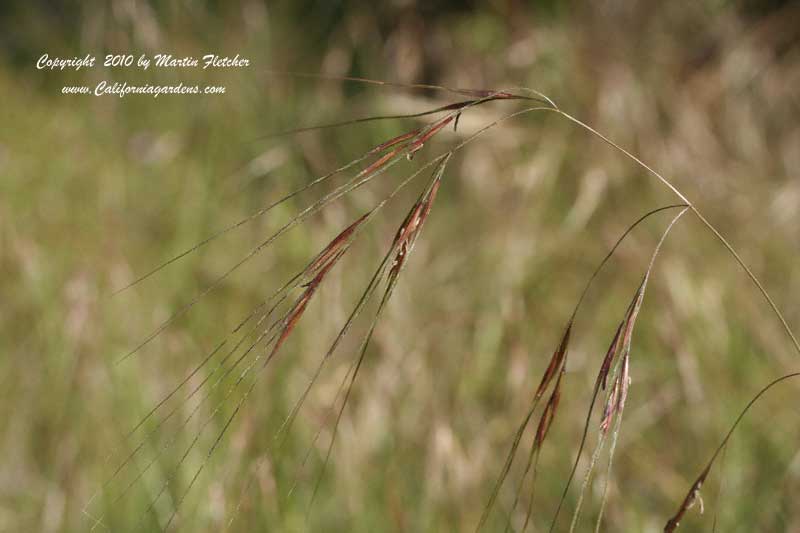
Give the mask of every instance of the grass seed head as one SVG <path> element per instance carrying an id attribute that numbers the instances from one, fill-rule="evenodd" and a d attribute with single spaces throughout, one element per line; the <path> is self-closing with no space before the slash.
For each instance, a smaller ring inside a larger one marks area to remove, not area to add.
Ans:
<path id="1" fill-rule="evenodd" d="M 607 378 L 614 358 L 618 350 L 620 336 L 624 322 L 621 322 L 618 327 L 604 359 L 597 379 L 598 384 L 605 390 L 607 386 Z"/>
<path id="2" fill-rule="evenodd" d="M 540 447 L 542 444 L 552 424 L 560 399 L 560 390 L 562 377 L 565 373 L 563 367 L 557 380 L 554 388 L 542 414 L 537 428 L 535 440 L 535 446 Z"/>
<path id="3" fill-rule="evenodd" d="M 541 396 L 546 389 L 565 359 L 568 347 L 572 327 L 572 323 L 570 322 L 562 338 L 560 345 L 554 353 L 546 370 L 543 376 L 539 386 L 536 392 L 536 397 Z"/>
<path id="4" fill-rule="evenodd" d="M 710 470 L 710 466 L 704 470 L 691 487 L 676 513 L 667 523 L 664 529 L 664 533 L 671 533 L 675 531 L 688 510 L 694 506 L 696 502 L 700 501 L 701 511 L 702 514 L 703 508 L 702 499 L 700 495 L 700 491 Z"/>

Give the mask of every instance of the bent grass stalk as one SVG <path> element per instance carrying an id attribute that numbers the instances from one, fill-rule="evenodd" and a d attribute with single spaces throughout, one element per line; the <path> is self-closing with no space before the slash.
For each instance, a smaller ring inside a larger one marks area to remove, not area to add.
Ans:
<path id="1" fill-rule="evenodd" d="M 420 169 L 402 182 L 392 193 L 369 212 L 347 228 L 310 262 L 307 267 L 276 293 L 273 297 L 283 293 L 287 290 L 297 287 L 303 277 L 307 277 L 309 273 L 317 272 L 316 277 L 303 286 L 306 287 L 305 295 L 300 297 L 293 308 L 284 315 L 281 320 L 274 322 L 236 361 L 212 387 L 195 407 L 179 429 L 185 427 L 205 400 L 209 398 L 212 390 L 217 387 L 248 354 L 253 350 L 269 331 L 274 330 L 279 324 L 284 324 L 284 330 L 277 339 L 276 343 L 264 364 L 264 367 L 277 352 L 281 345 L 293 328 L 303 311 L 311 296 L 321 281 L 321 275 L 327 274 L 327 269 L 322 269 L 326 264 L 330 266 L 341 257 L 350 245 L 357 234 L 362 223 L 370 219 L 393 197 L 404 187 L 414 179 L 421 171 Z M 258 355 L 252 363 L 247 367 L 204 423 L 181 458 L 173 474 L 164 484 L 156 497 L 151 503 L 150 509 L 165 490 L 173 477 L 199 439 L 200 435 L 222 406 L 251 371 L 262 355 Z M 255 384 L 255 381 L 243 395 L 222 431 L 216 439 L 207 457 L 190 483 L 190 489 L 208 459 L 216 448 L 230 423 L 236 415 L 244 402 L 251 393 Z M 194 395 L 204 384 L 209 379 L 210 374 L 182 403 L 174 408 L 159 424 L 152 432 L 156 431 L 179 407 Z M 124 468 L 145 443 L 143 441 L 125 460 L 116 470 L 109 482 Z M 327 354 L 323 361 L 333 352 L 352 322 L 352 316 Z M 155 457 L 147 466 L 121 494 L 116 501 L 120 499 L 147 470 L 156 461 Z M 446 153 L 445 156 L 439 158 L 442 171 L 443 165 L 450 158 Z M 295 415 L 307 393 L 306 392 L 293 411 Z M 172 438 L 164 447 L 162 451 L 166 450 L 175 442 Z M 229 356 L 239 347 L 245 335 L 228 355 Z M 358 305 L 355 314 L 359 313 L 362 305 Z M 163 405 L 168 398 L 164 398 L 158 405 Z M 174 518 L 174 514 L 170 518 L 167 528 Z M 277 332 L 267 343 L 276 338 Z M 145 418 L 152 415 L 154 408 Z M 142 426 L 142 420 L 136 427 Z M 180 501 L 185 497 L 185 492 Z M 282 300 L 286 297 L 284 293 Z"/>
<path id="2" fill-rule="evenodd" d="M 520 498 L 525 478 L 532 467 L 534 486 L 540 448 L 553 421 L 560 396 L 560 386 L 566 363 L 568 344 L 578 310 L 592 282 L 628 233 L 642 221 L 661 210 L 681 208 L 659 241 L 640 287 L 604 359 L 596 382 L 576 459 L 551 524 L 554 528 L 585 444 L 594 406 L 600 389 L 605 389 L 610 376 L 613 383 L 606 397 L 606 412 L 594 457 L 598 455 L 611 421 L 615 417 L 606 483 L 610 472 L 626 394 L 631 334 L 653 263 L 670 229 L 687 210 L 691 211 L 733 257 L 766 300 L 799 355 L 800 346 L 791 328 L 766 289 L 728 241 L 675 185 L 631 153 L 585 123 L 563 111 L 550 99 L 533 89 L 521 88 L 496 91 L 452 88 L 430 85 L 404 85 L 365 79 L 340 77 L 335 79 L 411 89 L 430 89 L 466 96 L 470 99 L 416 113 L 365 117 L 344 122 L 291 130 L 282 134 L 296 134 L 311 130 L 344 126 L 377 120 L 416 119 L 443 113 L 443 117 L 431 123 L 391 138 L 333 171 L 318 178 L 172 257 L 120 289 L 115 294 L 135 286 L 175 262 L 228 233 L 252 221 L 315 186 L 373 157 L 373 161 L 331 192 L 306 207 L 225 271 L 116 362 L 121 362 L 138 352 L 218 286 L 231 274 L 277 240 L 282 235 L 331 203 L 372 181 L 404 158 L 409 160 L 437 133 L 450 124 L 457 127 L 460 116 L 474 107 L 493 101 L 527 101 L 539 104 L 513 112 L 482 127 L 446 152 L 426 162 L 380 203 L 337 237 L 302 270 L 268 299 L 254 308 L 246 318 L 175 387 L 154 406 L 127 435 L 126 440 L 134 434 L 200 372 L 241 328 L 272 301 L 278 300 L 273 308 L 262 314 L 253 328 L 242 337 L 212 372 L 147 435 L 146 440 L 179 408 L 191 399 L 275 310 L 297 289 L 303 290 L 289 309 L 258 336 L 256 340 L 222 375 L 212 386 L 212 391 L 272 332 L 265 344 L 265 351 L 272 346 L 262 366 L 266 367 L 294 329 L 327 273 L 345 254 L 364 222 L 372 218 L 398 191 L 425 169 L 435 165 L 434 176 L 403 222 L 390 248 L 356 306 L 316 369 L 300 397 L 274 436 L 276 440 L 290 428 L 309 392 L 320 376 L 323 367 L 383 279 L 386 286 L 357 355 L 340 386 L 343 398 L 333 426 L 331 439 L 311 499 L 313 503 L 322 476 L 328 464 L 337 430 L 376 325 L 404 267 L 430 210 L 447 161 L 456 152 L 502 122 L 536 111 L 549 111 L 561 116 L 606 143 L 655 177 L 681 200 L 681 204 L 662 207 L 648 212 L 627 229 L 591 276 L 580 296 L 546 372 L 530 403 L 528 412 L 515 434 L 510 451 L 476 529 L 483 526 L 509 472 L 523 435 L 542 397 L 556 378 L 538 425 L 521 480 L 517 488 L 507 528 Z M 249 388 L 242 394 L 185 490 L 181 493 L 166 524 L 168 530 L 181 505 L 256 384 L 254 377 Z M 260 353 L 255 356 L 205 422 L 145 513 L 151 510 L 195 445 L 206 426 L 264 355 Z M 676 527 L 716 458 L 716 453 L 670 524 Z M 143 442 L 122 462 L 100 490 L 104 491 L 140 450 Z M 746 411 L 770 387 L 793 374 L 776 380 L 750 402 L 725 439 L 723 447 Z M 584 491 L 594 464 L 593 459 L 573 517 L 572 529 L 577 522 Z M 531 517 L 534 491 L 532 486 L 523 529 L 527 528 Z M 596 526 L 598 531 L 606 499 L 606 485 Z M 208 390 L 190 415 L 190 419 L 211 394 Z M 140 473 L 119 497 L 123 496 L 144 473 Z M 241 505 L 241 499 L 228 524 L 232 523 Z M 186 427 L 188 419 L 177 430 Z"/>
<path id="3" fill-rule="evenodd" d="M 614 452 L 630 383 L 629 370 L 632 336 L 656 258 L 671 229 L 689 208 L 685 206 L 672 220 L 663 233 L 651 257 L 648 267 L 623 319 L 624 326 L 618 329 L 616 333 L 598 374 L 591 404 L 593 406 L 600 388 L 606 388 L 610 368 L 615 358 L 616 362 L 612 377 L 612 385 L 607 394 L 600 426 L 600 437 L 583 481 L 578 500 L 570 526 L 570 532 L 574 531 L 579 519 L 583 499 L 597 460 L 603 448 L 611 423 L 615 420 L 607 472 L 610 476 Z M 606 498 L 608 482 L 607 477 L 595 530 L 599 530 Z M 553 531 L 557 521 L 559 511 L 566 495 L 565 489 L 549 530 Z M 592 412 L 590 408 L 586 421 L 591 420 Z"/>
<path id="4" fill-rule="evenodd" d="M 405 267 L 423 227 L 429 215 L 450 155 L 447 155 L 437 167 L 431 181 L 428 186 L 411 209 L 398 230 L 390 249 L 375 275 L 380 274 L 388 264 L 387 259 L 394 255 L 389 271 L 386 277 L 386 287 L 368 331 L 363 340 L 356 363 L 346 388 L 342 404 L 337 414 L 332 431 L 332 437 L 325 456 L 322 469 L 314 488 L 310 505 L 316 496 L 321 478 L 329 461 L 338 427 L 344 410 L 346 406 L 359 371 L 363 363 L 369 343 L 371 339 L 378 321 L 384 309 L 396 286 L 400 274 Z"/>
<path id="5" fill-rule="evenodd" d="M 705 481 L 717 459 L 726 447 L 732 436 L 748 412 L 759 399 L 768 391 L 779 384 L 787 380 L 800 377 L 800 372 L 795 372 L 778 377 L 764 387 L 749 401 L 736 419 L 720 444 L 716 449 L 708 462 L 704 468 L 691 486 L 687 494 L 675 514 L 667 522 L 664 529 L 664 533 L 671 533 L 676 530 L 686 513 L 697 501 L 700 495 L 700 491 Z"/>
<path id="6" fill-rule="evenodd" d="M 666 210 L 689 207 L 685 204 L 677 204 L 657 208 L 647 212 L 627 227 L 595 269 L 582 290 L 565 329 L 559 348 L 554 354 L 538 388 L 530 404 L 525 418 L 518 428 L 511 447 L 500 475 L 496 483 L 476 529 L 479 530 L 485 524 L 492 506 L 509 472 L 523 435 L 548 384 L 556 371 L 562 369 L 566 353 L 566 345 L 578 313 L 585 298 L 594 281 L 628 235 L 640 224 L 652 216 Z M 529 470 L 534 452 L 538 454 L 539 449 L 538 445 L 533 445 L 522 479 Z M 588 431 L 588 420 L 587 422 L 579 449 L 583 448 Z M 615 341 L 619 335 L 622 325 L 620 324 Z M 519 499 L 519 488 L 515 500 Z"/>

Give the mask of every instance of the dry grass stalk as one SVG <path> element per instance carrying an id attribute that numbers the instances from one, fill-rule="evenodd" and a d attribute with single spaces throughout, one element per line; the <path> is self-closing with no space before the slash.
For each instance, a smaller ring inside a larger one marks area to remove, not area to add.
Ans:
<path id="1" fill-rule="evenodd" d="M 693 507 L 698 500 L 702 503 L 700 491 L 717 459 L 726 447 L 736 429 L 752 406 L 768 391 L 777 385 L 789 379 L 800 377 L 800 372 L 797 372 L 784 375 L 774 380 L 761 389 L 747 404 L 736 419 L 726 435 L 704 468 L 692 484 L 688 492 L 675 513 L 667 522 L 664 528 L 664 533 L 672 533 L 678 528 L 687 511 Z"/>

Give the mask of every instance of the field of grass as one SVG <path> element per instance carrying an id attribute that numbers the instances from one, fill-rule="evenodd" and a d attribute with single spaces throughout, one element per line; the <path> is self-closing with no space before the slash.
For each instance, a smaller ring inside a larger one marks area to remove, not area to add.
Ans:
<path id="1" fill-rule="evenodd" d="M 253 1 L 178 3 L 170 8 L 123 0 L 100 6 L 23 2 L 0 8 L 0 474 L 0 531 L 89 531 L 140 531 L 274 531 L 475 531 L 515 436 L 587 281 L 622 233 L 646 212 L 681 200 L 629 158 L 555 112 L 533 112 L 500 122 L 453 154 L 442 176 L 435 202 L 368 344 L 324 466 L 348 376 L 386 284 L 382 284 L 324 367 L 289 429 L 275 437 L 368 284 L 434 169 L 424 170 L 364 224 L 346 255 L 330 271 L 269 366 L 260 367 L 270 350 L 259 345 L 225 383 L 213 387 L 220 363 L 250 324 L 232 336 L 235 326 L 354 221 L 384 200 L 405 178 L 481 129 L 530 103 L 503 99 L 469 107 L 414 154 L 291 228 L 229 275 L 219 278 L 295 216 L 375 161 L 365 160 L 212 241 L 122 292 L 114 293 L 169 259 L 394 137 L 435 123 L 443 115 L 376 121 L 286 135 L 274 133 L 368 116 L 414 113 L 468 99 L 442 91 L 341 81 L 341 75 L 485 90 L 536 89 L 667 177 L 729 241 L 769 292 L 791 328 L 800 330 L 800 12 L 795 5 L 720 2 L 598 3 L 596 8 L 494 1 L 480 7 L 445 2 L 435 9 L 415 0 L 367 6 L 357 2 L 288 2 L 274 5 Z M 632 342 L 628 397 L 609 477 L 606 447 L 586 488 L 577 531 L 593 530 L 608 486 L 601 531 L 661 531 L 748 401 L 776 377 L 800 370 L 800 355 L 766 300 L 713 233 L 690 211 L 673 228 L 653 265 Z M 705 512 L 690 508 L 679 531 L 790 531 L 800 531 L 800 379 L 786 381 L 767 392 L 745 417 L 701 489 Z M 573 465 L 600 364 L 665 229 L 677 211 L 655 213 L 631 232 L 591 285 L 574 322 L 556 416 L 539 453 L 530 530 L 547 532 Z M 36 59 L 43 53 L 64 56 L 113 53 L 238 54 L 250 58 L 250 67 L 220 71 L 36 70 Z M 522 530 L 532 485 L 528 476 L 508 520 L 548 390 L 521 441 L 520 449 L 483 530 Z M 225 95 L 99 97 L 61 94 L 61 86 L 101 81 L 225 84 Z M 567 531 L 600 430 L 600 412 L 595 412 L 577 471 L 553 531 Z M 158 402 L 185 380 L 185 385 L 148 417 Z M 262 357 L 235 387 L 248 360 Z M 175 313 L 169 327 L 137 349 Z"/>

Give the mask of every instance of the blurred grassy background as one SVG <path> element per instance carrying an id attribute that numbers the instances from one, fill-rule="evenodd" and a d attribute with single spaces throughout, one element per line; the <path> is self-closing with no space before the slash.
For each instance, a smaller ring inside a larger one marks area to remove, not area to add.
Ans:
<path id="1" fill-rule="evenodd" d="M 415 111 L 442 104 L 443 94 L 275 76 L 269 70 L 310 72 L 474 88 L 535 87 L 669 176 L 739 249 L 795 327 L 800 327 L 800 174 L 800 9 L 790 2 L 599 2 L 581 6 L 563 2 L 284 2 L 64 2 L 4 2 L 0 8 L 0 273 L 0 531 L 84 531 L 92 524 L 81 511 L 139 439 L 124 436 L 253 306 L 420 163 L 515 107 L 500 102 L 464 115 L 458 132 L 448 131 L 419 154 L 288 234 L 225 282 L 137 355 L 117 366 L 113 362 L 320 193 L 306 194 L 173 265 L 135 288 L 111 298 L 112 291 L 198 241 L 417 123 L 399 120 L 262 140 L 266 133 L 366 115 Z M 584 283 L 623 229 L 647 210 L 675 201 L 665 188 L 608 147 L 554 115 L 529 115 L 497 127 L 454 158 L 423 236 L 370 349 L 307 523 L 304 517 L 330 434 L 311 446 L 356 347 L 352 341 L 336 354 L 280 452 L 270 448 L 272 436 L 359 294 L 416 193 L 401 195 L 369 230 L 320 294 L 275 363 L 271 365 L 183 505 L 177 524 L 184 531 L 219 531 L 241 500 L 234 531 L 469 531 L 474 528 L 517 426 Z M 687 214 L 669 238 L 655 269 L 634 342 L 631 391 L 613 474 L 604 531 L 660 531 L 741 408 L 769 379 L 800 368 L 800 360 L 759 294 L 708 231 Z M 706 515 L 691 510 L 682 530 L 709 530 L 715 514 L 720 531 L 800 531 L 800 433 L 797 382 L 771 391 L 746 420 L 704 490 Z M 596 370 L 668 216 L 662 214 L 634 232 L 596 284 L 578 318 L 560 414 L 541 454 L 534 519 L 536 530 L 547 528 L 573 458 Z M 228 400 L 218 414 L 208 405 L 186 429 L 173 420 L 147 438 L 139 468 L 158 456 L 155 466 L 119 502 L 113 499 L 126 482 L 118 479 L 86 508 L 116 531 L 159 529 L 235 403 Z M 36 71 L 35 60 L 44 52 L 54 56 L 115 53 L 242 54 L 252 67 L 218 72 Z M 60 86 L 102 80 L 172 83 L 193 80 L 227 85 L 225 96 L 101 97 L 62 96 Z M 211 425 L 151 515 L 145 509 L 208 416 Z M 516 465 L 488 529 L 502 528 L 521 469 Z M 603 475 L 591 484 L 582 531 L 597 513 Z M 291 498 L 287 494 L 309 446 L 313 453 Z"/>

